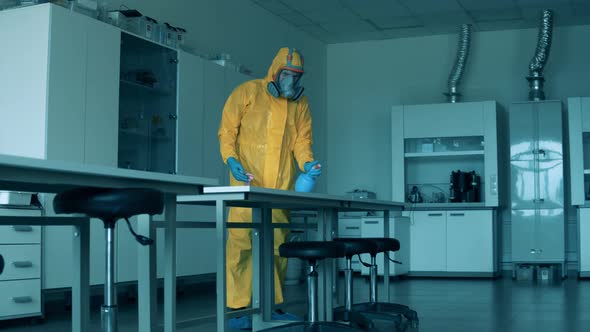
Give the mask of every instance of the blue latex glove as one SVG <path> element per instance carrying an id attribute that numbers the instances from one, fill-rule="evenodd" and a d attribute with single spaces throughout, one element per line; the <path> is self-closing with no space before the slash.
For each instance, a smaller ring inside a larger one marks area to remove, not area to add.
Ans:
<path id="1" fill-rule="evenodd" d="M 319 161 L 315 160 L 310 162 L 306 162 L 304 165 L 304 170 L 308 175 L 316 177 L 321 175 L 322 171 L 322 169 Z"/>
<path id="2" fill-rule="evenodd" d="M 245 182 L 249 182 L 249 179 L 241 163 L 234 158 L 232 157 L 231 157 L 227 159 L 227 163 L 229 166 L 232 174 L 234 178 L 238 181 Z"/>

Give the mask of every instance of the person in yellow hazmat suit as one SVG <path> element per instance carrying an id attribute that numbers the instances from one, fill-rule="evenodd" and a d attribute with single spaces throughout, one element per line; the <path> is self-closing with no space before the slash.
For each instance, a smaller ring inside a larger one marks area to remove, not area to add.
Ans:
<path id="1" fill-rule="evenodd" d="M 221 155 L 224 162 L 231 168 L 230 184 L 239 186 L 248 183 L 253 186 L 293 191 L 297 166 L 302 171 L 316 177 L 321 174 L 321 169 L 312 152 L 312 121 L 308 102 L 299 83 L 304 72 L 302 55 L 297 50 L 290 48 L 281 48 L 273 60 L 265 78 L 252 80 L 239 85 L 231 94 L 225 104 L 218 133 Z M 252 289 L 251 229 L 229 229 L 226 247 L 227 259 L 226 271 L 227 277 L 227 306 L 231 309 L 240 309 L 250 305 Z M 283 302 L 282 285 L 285 277 L 287 260 L 279 256 L 278 249 L 279 245 L 285 242 L 288 231 L 284 229 L 274 229 L 274 264 L 275 300 L 277 304 Z M 252 222 L 251 209 L 241 208 L 230 208 L 228 222 Z M 229 320 L 230 327 L 238 329 L 251 329 L 251 319 L 247 316 Z M 273 222 L 287 223 L 289 218 L 287 210 L 272 210 Z M 286 320 L 298 320 L 296 316 L 278 310 L 273 313 L 273 319 Z"/>

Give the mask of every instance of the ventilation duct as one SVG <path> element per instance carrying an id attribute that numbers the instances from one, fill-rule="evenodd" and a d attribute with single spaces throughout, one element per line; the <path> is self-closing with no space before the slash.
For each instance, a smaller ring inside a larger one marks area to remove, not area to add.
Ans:
<path id="1" fill-rule="evenodd" d="M 458 50 L 457 51 L 457 57 L 454 64 L 453 68 L 449 76 L 448 83 L 448 87 L 449 91 L 445 94 L 449 102 L 456 103 L 461 95 L 458 91 L 457 87 L 462 76 L 464 69 L 468 56 L 470 46 L 471 32 L 471 24 L 462 24 L 461 27 Z"/>
<path id="2" fill-rule="evenodd" d="M 545 99 L 545 95 L 543 91 L 544 79 L 543 74 L 543 70 L 549 56 L 552 39 L 553 15 L 551 10 L 543 10 L 542 13 L 541 26 L 539 31 L 538 42 L 535 54 L 531 60 L 529 66 L 529 75 L 527 78 L 530 87 L 529 96 L 529 100 L 534 101 L 543 100 Z"/>

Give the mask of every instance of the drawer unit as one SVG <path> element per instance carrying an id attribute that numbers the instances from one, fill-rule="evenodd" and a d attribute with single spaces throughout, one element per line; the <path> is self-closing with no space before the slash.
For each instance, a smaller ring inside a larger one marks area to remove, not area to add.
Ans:
<path id="1" fill-rule="evenodd" d="M 41 244 L 41 226 L 0 226 L 0 244 Z M 41 210 L 37 209 L 24 209 L 4 208 L 0 208 L 0 216 L 30 217 L 41 216 Z"/>
<path id="2" fill-rule="evenodd" d="M 41 244 L 41 226 L 0 226 L 0 244 Z"/>
<path id="3" fill-rule="evenodd" d="M 28 316 L 41 315 L 41 283 L 40 279 L 33 279 L 31 280 L 5 281 L 0 281 L 0 319 L 8 319 Z"/>
<path id="4" fill-rule="evenodd" d="M 0 255 L 3 259 L 5 264 L 4 270 L 0 275 L 0 281 L 26 279 L 40 278 L 41 274 L 41 252 L 40 245 L 0 245 Z"/>
<path id="5" fill-rule="evenodd" d="M 37 316 L 42 316 L 41 269 L 41 258 L 42 226 L 14 225 L 1 225 L 0 230 L 0 255 L 4 264 L 3 269 L 0 273 L 0 320 Z M 39 209 L 26 207 L 22 208 L 4 206 L 0 208 L 0 216 L 14 218 L 15 222 L 21 217 L 41 217 L 43 212 Z"/>
<path id="6" fill-rule="evenodd" d="M 361 237 L 361 218 L 347 218 L 345 219 L 340 219 L 338 223 L 338 237 Z"/>

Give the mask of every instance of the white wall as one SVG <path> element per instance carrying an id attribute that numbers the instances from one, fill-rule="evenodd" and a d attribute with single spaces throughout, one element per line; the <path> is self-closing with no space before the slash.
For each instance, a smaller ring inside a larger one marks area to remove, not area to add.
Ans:
<path id="1" fill-rule="evenodd" d="M 306 73 L 303 80 L 306 95 L 308 96 L 312 112 L 314 131 L 314 151 L 318 160 L 326 160 L 325 143 L 326 111 L 326 44 L 301 31 L 256 5 L 252 1 L 236 0 L 112 0 L 107 2 L 110 9 L 118 8 L 122 3 L 158 20 L 185 28 L 188 32 L 185 44 L 200 54 L 212 56 L 223 52 L 231 55 L 232 59 L 252 70 L 256 78 L 264 76 L 278 48 L 288 46 L 301 50 L 304 56 Z M 319 180 L 318 190 L 325 191 L 325 181 Z M 214 113 L 222 110 L 209 110 Z"/>
<path id="2" fill-rule="evenodd" d="M 447 79 L 455 59 L 458 40 L 456 34 L 425 37 L 328 45 L 327 132 L 328 159 L 326 163 L 327 191 L 333 194 L 340 194 L 355 188 L 363 188 L 377 192 L 378 198 L 391 199 L 391 166 L 389 114 L 392 105 L 446 102 L 442 94 L 447 89 Z M 497 100 L 502 108 L 499 139 L 501 159 L 500 169 L 504 190 L 502 199 L 506 205 L 506 189 L 509 183 L 507 140 L 507 111 L 511 102 L 528 99 L 528 86 L 525 78 L 528 73 L 528 64 L 534 52 L 537 40 L 537 29 L 473 33 L 472 48 L 460 89 L 465 101 Z M 590 96 L 590 85 L 585 78 L 590 71 L 590 45 L 584 41 L 590 33 L 590 26 L 555 28 L 550 56 L 545 70 L 547 99 L 561 99 L 566 107 L 565 98 L 572 96 Z M 575 213 L 570 213 L 568 255 L 571 261 L 576 261 Z M 510 260 L 510 215 L 503 208 L 504 234 L 504 261 Z"/>

